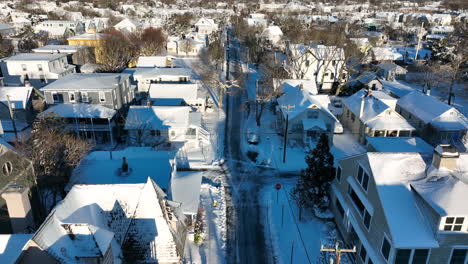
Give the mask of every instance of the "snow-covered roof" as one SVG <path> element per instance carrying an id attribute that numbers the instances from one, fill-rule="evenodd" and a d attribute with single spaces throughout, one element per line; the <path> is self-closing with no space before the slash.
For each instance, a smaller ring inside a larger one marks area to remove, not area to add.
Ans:
<path id="1" fill-rule="evenodd" d="M 149 89 L 149 97 L 152 99 L 160 98 L 171 99 L 184 99 L 185 101 L 194 100 L 198 99 L 198 94 L 199 84 L 195 83 L 191 83 L 187 84 L 183 83 L 151 83 Z"/>
<path id="2" fill-rule="evenodd" d="M 168 151 L 157 151 L 153 150 L 149 147 L 129 147 L 125 149 L 117 151 L 96 151 L 92 152 L 82 160 L 80 164 L 74 170 L 70 181 L 66 189 L 68 189 L 75 184 L 113 184 L 136 183 L 144 183 L 148 177 L 154 180 L 162 189 L 168 189 L 173 169 L 173 161 L 175 153 Z M 122 165 L 122 157 L 126 158 L 130 171 L 128 174 L 118 172 Z"/>
<path id="3" fill-rule="evenodd" d="M 93 40 L 104 39 L 108 36 L 104 33 L 82 33 L 84 34 L 76 35 L 72 37 L 67 38 L 67 40 Z"/>
<path id="4" fill-rule="evenodd" d="M 433 167 L 429 168 L 427 177 L 419 181 L 411 183 L 411 185 L 414 189 L 436 212 L 442 216 L 449 216 L 468 215 L 468 208 L 466 205 L 466 201 L 468 198 L 468 153 L 461 153 L 457 161 L 457 168 L 451 171 L 444 168 L 438 170 Z"/>
<path id="5" fill-rule="evenodd" d="M 316 86 L 316 82 L 313 80 L 292 79 L 291 79 L 284 79 L 280 81 L 281 88 L 283 91 L 289 87 L 299 87 L 302 85 L 304 89 L 310 93 L 312 95 L 316 95 L 318 94 L 318 90 Z M 277 82 L 276 78 L 273 83 Z"/>
<path id="6" fill-rule="evenodd" d="M 152 78 L 156 79 L 160 76 L 171 76 L 190 77 L 192 74 L 191 70 L 184 68 L 176 67 L 178 68 L 150 68 L 142 67 L 140 68 L 128 68 L 123 71 L 123 73 L 126 73 L 131 74 L 136 77 L 143 78 Z"/>
<path id="7" fill-rule="evenodd" d="M 32 238 L 40 247 L 60 262 L 67 263 L 81 263 L 85 257 L 103 256 L 107 249 L 112 247 L 113 263 L 122 263 L 122 258 L 154 263 L 165 263 L 180 262 L 180 257 L 177 253 L 173 234 L 161 205 L 165 205 L 158 187 L 153 181 L 147 178 L 142 184 L 83 185 L 75 185 L 64 199 L 54 209 Z M 183 221 L 183 219 L 176 219 L 173 214 L 173 220 Z M 131 243 L 130 248 L 127 243 Z"/>
<path id="8" fill-rule="evenodd" d="M 301 89 L 300 85 L 296 86 L 292 86 L 286 81 L 281 87 L 283 94 L 277 100 L 280 106 L 294 105 L 289 114 L 290 121 L 303 112 L 307 109 L 315 106 L 325 112 L 329 114 L 331 118 L 337 120 L 335 116 L 328 110 L 328 106 L 330 103 L 330 98 L 326 95 L 314 95 L 307 89 Z M 281 111 L 285 119 L 287 114 L 286 111 Z"/>
<path id="9" fill-rule="evenodd" d="M 21 54 L 13 55 L 13 56 L 2 59 L 2 60 L 7 62 L 10 61 L 51 61 L 59 59 L 68 56 L 65 54 L 52 54 L 32 53 L 19 53 Z"/>
<path id="10" fill-rule="evenodd" d="M 31 234 L 0 234 L 0 263 L 15 263 L 18 258 L 22 252 L 22 250 L 26 243 L 30 240 L 33 235 Z"/>
<path id="11" fill-rule="evenodd" d="M 422 139 L 418 137 L 367 137 L 368 144 L 374 148 L 376 152 L 408 152 L 429 153 L 433 153 L 433 147 L 426 142 Z"/>
<path id="12" fill-rule="evenodd" d="M 35 49 L 32 50 L 33 52 L 38 53 L 47 53 L 45 52 L 52 53 L 74 53 L 76 52 L 81 48 L 85 46 L 75 45 L 47 45 L 45 46 L 39 47 Z"/>
<path id="13" fill-rule="evenodd" d="M 268 26 L 261 34 L 261 36 L 273 37 L 274 36 L 283 36 L 283 33 L 279 26 Z"/>
<path id="14" fill-rule="evenodd" d="M 93 118 L 108 119 L 112 119 L 116 113 L 116 110 L 108 108 L 104 106 L 96 104 L 76 103 L 78 104 L 60 104 L 54 105 L 49 108 L 42 113 L 42 115 L 55 114 L 60 117 L 69 118 Z"/>
<path id="15" fill-rule="evenodd" d="M 137 63 L 137 67 L 167 67 L 170 62 L 175 59 L 175 57 L 169 56 L 140 56 Z"/>
<path id="16" fill-rule="evenodd" d="M 418 208 L 414 193 L 412 193 L 410 186 L 410 182 L 421 179 L 425 177 L 426 162 L 420 154 L 416 153 L 384 153 L 368 152 L 365 156 L 374 179 L 383 209 L 391 234 L 393 246 L 397 248 L 405 248 L 424 247 L 429 248 L 438 247 L 438 243 L 434 236 L 432 229 L 422 213 Z"/>
<path id="17" fill-rule="evenodd" d="M 140 27 L 141 25 L 140 23 L 134 20 L 127 18 L 125 18 L 114 26 L 116 28 L 124 28 L 129 26 L 132 27 Z"/>
<path id="18" fill-rule="evenodd" d="M 403 55 L 399 53 L 397 49 L 390 47 L 374 47 L 371 49 L 374 59 L 377 61 L 396 61 L 403 60 Z"/>
<path id="19" fill-rule="evenodd" d="M 6 86 L 4 87 L 0 87 L 0 102 L 8 106 L 8 95 L 10 101 L 14 107 L 12 108 L 17 109 L 25 109 L 29 101 L 30 97 L 32 93 L 32 87 L 14 87 Z"/>
<path id="20" fill-rule="evenodd" d="M 181 207 L 184 214 L 197 214 L 199 205 L 201 186 L 202 177 L 205 172 L 189 171 L 178 171 L 176 176 L 172 180 L 171 188 L 170 192 L 170 196 L 173 201 L 181 203 Z"/>
<path id="21" fill-rule="evenodd" d="M 128 130 L 133 129 L 140 129 L 165 130 L 171 128 L 189 128 L 189 113 L 192 107 L 186 106 L 131 106 L 128 113 L 124 129 Z"/>
<path id="22" fill-rule="evenodd" d="M 400 81 L 389 81 L 381 80 L 384 90 L 388 91 L 395 96 L 400 98 L 412 92 L 414 92 L 415 89 L 405 84 Z"/>
<path id="23" fill-rule="evenodd" d="M 362 89 L 351 96 L 344 100 L 343 99 L 343 104 L 352 112 L 358 117 L 359 117 L 360 111 L 361 100 L 363 100 L 364 104 L 363 116 L 360 119 L 365 123 L 371 120 L 385 111 L 390 109 L 389 106 L 384 103 L 371 95 L 372 96 L 366 96 L 367 94 L 366 90 Z"/>
<path id="24" fill-rule="evenodd" d="M 129 78 L 129 75 L 124 73 L 76 73 L 72 74 L 69 74 L 41 88 L 41 91 L 61 91 L 70 90 L 74 91 L 79 90 L 83 91 L 94 90 L 114 89 L 118 84 L 122 83 Z"/>
<path id="25" fill-rule="evenodd" d="M 449 128 L 461 126 L 468 130 L 468 119 L 456 109 L 446 104 L 431 96 L 429 96 L 418 91 L 414 91 L 400 98 L 397 102 L 398 106 L 399 106 L 412 114 L 425 123 L 432 123 L 440 128 Z"/>
<path id="26" fill-rule="evenodd" d="M 404 69 L 404 68 L 394 63 L 389 61 L 384 61 L 386 62 L 379 63 L 377 66 L 381 69 L 385 70 L 386 71 L 390 71 L 396 68 L 399 68 Z"/>
<path id="27" fill-rule="evenodd" d="M 375 72 L 365 71 L 367 72 L 363 72 L 358 78 L 357 81 L 359 81 L 361 83 L 366 85 L 370 83 L 371 81 L 376 80 L 380 81 L 377 76 Z"/>

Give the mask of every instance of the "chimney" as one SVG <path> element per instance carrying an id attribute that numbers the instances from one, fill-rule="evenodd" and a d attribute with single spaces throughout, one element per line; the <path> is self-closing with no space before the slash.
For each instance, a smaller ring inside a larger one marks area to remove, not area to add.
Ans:
<path id="1" fill-rule="evenodd" d="M 365 95 L 364 97 L 361 97 L 360 105 L 359 114 L 359 118 L 362 118 L 364 110 L 365 99 Z"/>
<path id="2" fill-rule="evenodd" d="M 124 158 L 123 156 L 122 160 L 122 164 L 121 171 L 125 173 L 128 172 L 129 168 L 128 169 L 128 164 L 125 156 Z"/>
<path id="3" fill-rule="evenodd" d="M 24 86 L 26 87 L 30 87 L 30 81 L 29 80 L 25 80 L 24 82 Z"/>
<path id="4" fill-rule="evenodd" d="M 1 196 L 6 202 L 10 219 L 12 229 L 13 233 L 28 233 L 29 229 L 34 228 L 34 222 L 32 214 L 31 206 L 29 198 L 29 188 L 23 187 L 19 185 L 9 185 L 6 190 Z"/>
<path id="5" fill-rule="evenodd" d="M 456 169 L 457 165 L 457 161 L 459 156 L 459 153 L 456 147 L 452 145 L 448 144 L 439 144 L 434 150 L 432 164 L 435 168 L 439 169 L 443 167 L 447 169 L 452 170 Z"/>

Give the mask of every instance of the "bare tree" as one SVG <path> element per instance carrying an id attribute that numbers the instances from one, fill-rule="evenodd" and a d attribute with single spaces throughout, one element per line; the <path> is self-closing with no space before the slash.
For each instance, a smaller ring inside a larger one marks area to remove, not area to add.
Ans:
<path id="1" fill-rule="evenodd" d="M 12 55 L 14 48 L 10 40 L 4 39 L 3 38 L 3 37 L 0 33 L 0 57 L 2 58 L 7 57 Z"/>
<path id="2" fill-rule="evenodd" d="M 139 49 L 136 41 L 132 41 L 133 35 L 126 35 L 116 30 L 113 29 L 105 31 L 106 36 L 104 40 L 102 45 L 96 48 L 96 58 L 100 64 L 100 71 L 105 72 L 119 72 L 127 67 L 130 62 L 137 58 L 139 53 Z"/>
<path id="3" fill-rule="evenodd" d="M 225 53 L 223 42 L 220 31 L 219 31 L 212 34 L 210 43 L 209 44 L 207 48 L 206 54 L 206 58 L 208 59 L 210 63 L 214 63 L 216 69 L 218 69 L 219 64 L 222 64 L 224 61 L 224 51 Z"/>
<path id="4" fill-rule="evenodd" d="M 140 45 L 141 49 L 140 53 L 144 56 L 152 56 L 160 54 L 164 49 L 167 42 L 167 37 L 161 28 L 156 28 L 150 27 L 144 29 L 140 36 Z"/>
<path id="5" fill-rule="evenodd" d="M 179 53 L 182 52 L 186 54 L 184 55 L 188 55 L 192 50 L 194 46 L 193 41 L 193 40 L 189 38 L 184 38 L 186 39 L 183 39 L 178 42 L 179 46 Z"/>
<path id="6" fill-rule="evenodd" d="M 54 115 L 46 115 L 35 120 L 30 138 L 22 142 L 16 144 L 18 150 L 33 162 L 37 185 L 40 191 L 45 193 L 52 192 L 55 196 L 58 195 L 64 196 L 64 189 L 70 178 L 73 169 L 88 152 L 91 148 L 91 144 L 87 141 L 76 138 L 73 134 L 68 133 L 66 129 L 66 123 L 64 119 L 58 118 Z"/>

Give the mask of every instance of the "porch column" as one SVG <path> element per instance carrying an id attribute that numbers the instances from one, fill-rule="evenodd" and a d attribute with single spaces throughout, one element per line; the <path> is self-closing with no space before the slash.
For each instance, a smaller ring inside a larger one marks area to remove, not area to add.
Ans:
<path id="1" fill-rule="evenodd" d="M 114 146 L 113 132 L 112 129 L 110 122 L 111 119 L 108 118 L 108 124 L 110 136 L 111 145 Z"/>
<path id="2" fill-rule="evenodd" d="M 94 127 L 93 120 L 94 119 L 90 118 L 92 131 L 93 139 L 94 140 L 94 144 L 96 144 L 96 140 Z"/>

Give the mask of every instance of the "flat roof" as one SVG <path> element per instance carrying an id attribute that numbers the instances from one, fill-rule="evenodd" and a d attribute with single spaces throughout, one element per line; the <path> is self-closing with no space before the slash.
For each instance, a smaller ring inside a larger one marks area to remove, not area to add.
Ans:
<path id="1" fill-rule="evenodd" d="M 51 61 L 57 59 L 68 56 L 65 54 L 53 54 L 33 53 L 21 53 L 16 55 L 3 59 L 3 61 Z"/>

